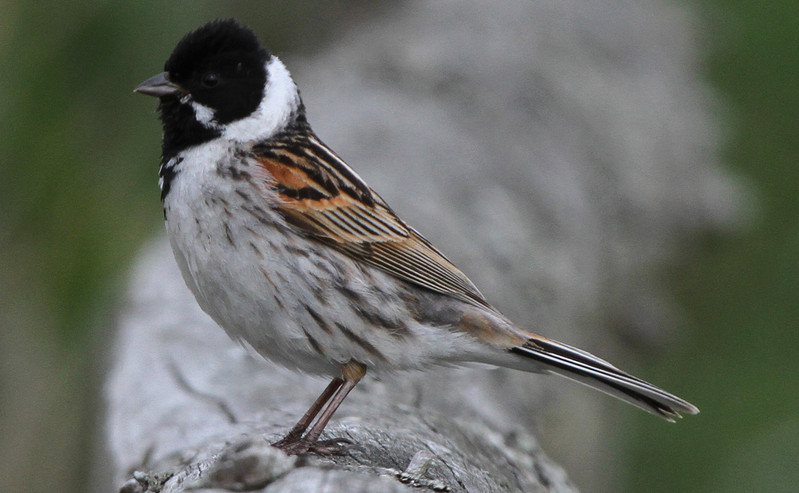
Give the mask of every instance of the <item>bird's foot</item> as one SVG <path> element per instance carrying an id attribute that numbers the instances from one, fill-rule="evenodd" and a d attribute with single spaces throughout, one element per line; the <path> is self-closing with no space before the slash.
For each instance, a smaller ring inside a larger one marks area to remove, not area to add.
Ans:
<path id="1" fill-rule="evenodd" d="M 288 455 L 298 455 L 313 454 L 325 456 L 338 455 L 345 455 L 347 450 L 352 443 L 350 440 L 343 438 L 336 438 L 328 440 L 321 440 L 311 441 L 301 437 L 286 436 L 282 439 L 270 445 L 280 449 Z"/>

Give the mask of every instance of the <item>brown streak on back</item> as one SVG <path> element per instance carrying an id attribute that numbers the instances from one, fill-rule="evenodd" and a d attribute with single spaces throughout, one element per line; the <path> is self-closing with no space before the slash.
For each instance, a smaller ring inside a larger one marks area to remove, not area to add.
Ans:
<path id="1" fill-rule="evenodd" d="M 459 323 L 455 328 L 472 336 L 486 343 L 503 348 L 509 348 L 519 346 L 526 342 L 526 338 L 520 334 L 503 327 L 498 327 L 496 323 L 492 321 L 490 317 L 474 313 L 468 313 L 461 317 Z"/>

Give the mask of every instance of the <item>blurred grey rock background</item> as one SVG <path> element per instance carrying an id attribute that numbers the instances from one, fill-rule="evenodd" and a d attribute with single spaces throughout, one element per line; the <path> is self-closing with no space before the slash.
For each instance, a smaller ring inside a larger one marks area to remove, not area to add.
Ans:
<path id="1" fill-rule="evenodd" d="M 683 255 L 698 235 L 734 226 L 739 216 L 735 203 L 745 189 L 717 163 L 720 132 L 713 119 L 715 97 L 697 76 L 699 32 L 688 11 L 655 0 L 501 2 L 407 1 L 365 21 L 312 58 L 283 57 L 303 92 L 312 125 L 399 213 L 436 244 L 469 275 L 492 303 L 520 324 L 540 333 L 580 346 L 625 366 L 630 352 L 650 356 L 667 345 L 679 317 L 658 285 L 660 276 Z M 162 240 L 142 257 L 119 323 L 120 331 L 106 387 L 108 461 L 101 466 L 117 480 L 214 439 L 227 441 L 243 431 L 238 423 L 262 423 L 267 434 L 288 428 L 325 384 L 248 360 L 198 309 L 171 265 L 171 255 Z M 588 491 L 612 491 L 614 413 L 638 412 L 562 380 L 507 371 L 468 368 L 407 375 L 387 381 L 366 381 L 348 398 L 335 423 L 356 419 L 366 428 L 385 414 L 408 408 L 473 422 L 506 436 L 534 432 L 574 479 Z"/>

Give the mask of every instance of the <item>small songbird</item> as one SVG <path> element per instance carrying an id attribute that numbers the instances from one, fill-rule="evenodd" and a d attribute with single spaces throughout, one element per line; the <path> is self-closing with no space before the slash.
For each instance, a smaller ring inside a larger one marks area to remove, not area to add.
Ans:
<path id="1" fill-rule="evenodd" d="M 173 251 L 185 281 L 200 305 L 229 335 L 269 359 L 294 370 L 333 377 L 330 384 L 290 432 L 274 445 L 291 454 L 340 452 L 346 440 L 319 441 L 320 434 L 340 404 L 368 370 L 378 373 L 478 362 L 530 372 L 559 374 L 597 389 L 671 421 L 682 413 L 698 413 L 696 406 L 620 370 L 590 353 L 521 329 L 492 307 L 469 279 L 432 244 L 408 224 L 337 155 L 319 139 L 309 125 L 299 92 L 284 64 L 260 44 L 254 32 L 233 20 L 215 20 L 186 35 L 177 45 L 160 74 L 141 83 L 134 91 L 158 98 L 163 137 L 159 177 L 166 227 Z"/>

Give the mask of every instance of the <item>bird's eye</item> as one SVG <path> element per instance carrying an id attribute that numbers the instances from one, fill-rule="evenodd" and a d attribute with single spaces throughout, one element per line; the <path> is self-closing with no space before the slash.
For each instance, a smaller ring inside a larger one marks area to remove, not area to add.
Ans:
<path id="1" fill-rule="evenodd" d="M 205 88 L 213 88 L 217 86 L 219 82 L 219 76 L 215 73 L 208 73 L 202 76 L 201 83 Z"/>

